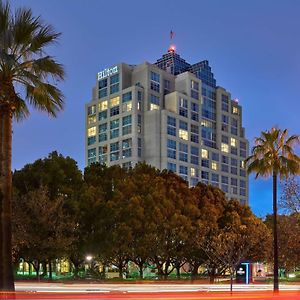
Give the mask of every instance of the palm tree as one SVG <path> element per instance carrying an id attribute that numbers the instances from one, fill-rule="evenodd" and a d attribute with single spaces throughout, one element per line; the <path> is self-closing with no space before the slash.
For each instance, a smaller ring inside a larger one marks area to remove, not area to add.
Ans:
<path id="1" fill-rule="evenodd" d="M 300 137 L 296 135 L 288 136 L 288 129 L 282 130 L 276 128 L 271 128 L 271 130 L 262 132 L 260 137 L 255 139 L 255 145 L 252 150 L 252 155 L 245 160 L 248 164 L 248 173 L 256 173 L 255 178 L 260 177 L 268 177 L 272 176 L 273 180 L 273 237 L 274 271 L 274 291 L 279 291 L 278 274 L 278 248 L 277 225 L 277 181 L 278 175 L 281 179 L 286 178 L 290 175 L 296 175 L 300 173 L 300 157 L 295 154 L 294 147 L 296 144 L 300 145 Z"/>
<path id="2" fill-rule="evenodd" d="M 60 34 L 55 32 L 52 26 L 43 23 L 40 17 L 34 17 L 30 9 L 22 8 L 12 12 L 9 3 L 0 0 L 0 214 L 0 291 L 7 290 L 14 290 L 14 285 L 12 265 L 11 240 L 11 208 L 12 186 L 11 161 L 12 157 L 12 123 L 13 119 L 18 120 L 29 116 L 29 111 L 28 105 L 38 110 L 47 112 L 50 116 L 56 116 L 57 112 L 63 108 L 63 96 L 60 90 L 56 87 L 56 83 L 64 79 L 64 69 L 62 65 L 57 63 L 51 56 L 47 55 L 45 48 L 56 42 Z"/>

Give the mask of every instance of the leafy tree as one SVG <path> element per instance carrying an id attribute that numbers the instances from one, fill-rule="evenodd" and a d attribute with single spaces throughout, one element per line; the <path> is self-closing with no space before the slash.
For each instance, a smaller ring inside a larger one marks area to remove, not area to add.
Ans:
<path id="1" fill-rule="evenodd" d="M 48 263 L 50 271 L 50 279 L 52 275 L 51 266 L 51 261 L 57 258 L 60 258 L 66 255 L 67 251 L 73 240 L 73 233 L 75 225 L 71 217 L 64 208 L 64 203 L 65 199 L 62 195 L 55 199 L 50 199 L 48 191 L 44 186 L 22 195 L 15 193 L 13 198 L 14 226 L 14 237 L 16 253 L 20 257 L 24 258 L 25 260 L 33 265 L 37 272 L 37 276 L 39 276 L 39 269 L 40 263 Z"/>
<path id="2" fill-rule="evenodd" d="M 0 43 L 1 47 L 0 62 L 0 171 L 0 245 L 0 290 L 14 290 L 14 284 L 12 267 L 11 218 L 12 177 L 11 172 L 12 144 L 12 118 L 18 120 L 29 115 L 28 104 L 40 111 L 44 111 L 52 116 L 56 116 L 57 112 L 63 108 L 63 95 L 56 86 L 57 81 L 64 79 L 64 71 L 63 66 L 59 64 L 50 56 L 46 52 L 46 47 L 54 44 L 57 40 L 59 36 L 50 25 L 44 24 L 40 17 L 34 17 L 31 10 L 23 8 L 16 10 L 14 14 L 11 10 L 9 3 L 0 1 Z M 53 78 L 54 84 L 51 83 Z"/>
<path id="3" fill-rule="evenodd" d="M 274 268 L 274 291 L 279 291 L 278 272 L 278 244 L 277 221 L 277 181 L 278 175 L 281 179 L 286 178 L 290 175 L 295 175 L 300 174 L 300 157 L 296 155 L 293 146 L 300 143 L 300 137 L 296 135 L 288 136 L 288 129 L 282 130 L 273 127 L 271 130 L 262 132 L 260 137 L 255 139 L 255 145 L 252 150 L 252 154 L 245 160 L 248 164 L 248 173 L 257 173 L 255 178 L 262 177 L 268 177 L 272 176 L 273 182 L 273 234 Z"/>
<path id="4" fill-rule="evenodd" d="M 300 264 L 300 217 L 299 212 L 291 215 L 278 215 L 278 235 L 279 257 L 279 267 L 285 270 L 286 275 L 291 272 L 295 271 L 296 268 L 299 268 Z M 273 216 L 269 214 L 266 218 L 265 224 L 272 230 Z"/>
<path id="5" fill-rule="evenodd" d="M 280 201 L 280 206 L 284 209 L 290 213 L 300 213 L 300 183 L 295 176 L 290 178 L 286 179 L 283 185 L 283 189 Z"/>

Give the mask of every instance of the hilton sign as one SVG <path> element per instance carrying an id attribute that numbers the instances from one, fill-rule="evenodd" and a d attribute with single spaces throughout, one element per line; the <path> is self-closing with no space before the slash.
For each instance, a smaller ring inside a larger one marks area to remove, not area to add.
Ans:
<path id="1" fill-rule="evenodd" d="M 111 68 L 107 68 L 100 72 L 98 72 L 98 80 L 103 79 L 112 75 L 116 73 L 118 73 L 118 66 L 115 66 Z"/>

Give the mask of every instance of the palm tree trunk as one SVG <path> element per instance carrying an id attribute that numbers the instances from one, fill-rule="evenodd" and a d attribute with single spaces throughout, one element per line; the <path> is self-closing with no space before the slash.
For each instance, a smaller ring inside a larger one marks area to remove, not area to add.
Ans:
<path id="1" fill-rule="evenodd" d="M 14 281 L 12 263 L 12 227 L 11 223 L 12 217 L 11 201 L 12 197 L 12 175 L 11 171 L 12 151 L 12 111 L 8 105 L 2 104 L 0 107 L 0 231 L 0 291 L 6 290 L 7 291 L 14 291 Z"/>
<path id="2" fill-rule="evenodd" d="M 274 262 L 274 291 L 279 291 L 278 268 L 279 266 L 278 263 L 278 243 L 277 224 L 277 175 L 274 171 L 273 174 L 273 242 Z"/>

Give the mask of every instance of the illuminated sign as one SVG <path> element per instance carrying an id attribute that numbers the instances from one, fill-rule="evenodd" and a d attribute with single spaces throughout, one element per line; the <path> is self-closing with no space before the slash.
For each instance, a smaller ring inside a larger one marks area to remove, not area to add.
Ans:
<path id="1" fill-rule="evenodd" d="M 100 72 L 98 72 L 98 80 L 103 79 L 112 75 L 116 73 L 118 73 L 118 66 L 115 66 L 111 68 L 107 68 Z"/>

